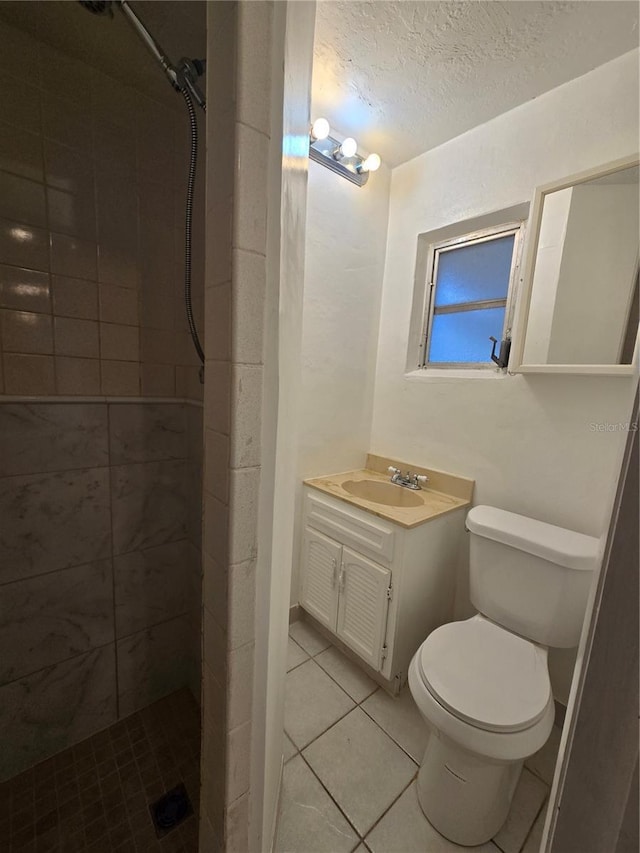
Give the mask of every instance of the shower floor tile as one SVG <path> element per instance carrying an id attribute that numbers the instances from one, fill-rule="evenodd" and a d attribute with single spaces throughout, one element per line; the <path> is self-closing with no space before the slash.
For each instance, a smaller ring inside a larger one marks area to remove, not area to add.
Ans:
<path id="1" fill-rule="evenodd" d="M 187 688 L 172 694 L 10 780 L 0 785 L 0 793 L 8 809 L 8 817 L 0 818 L 0 849 L 9 853 L 41 853 L 140 853 L 144 851 L 196 853 L 198 846 L 199 761 L 200 751 L 200 712 Z M 157 839 L 148 805 L 181 782 L 186 786 L 195 813 L 161 839 Z"/>

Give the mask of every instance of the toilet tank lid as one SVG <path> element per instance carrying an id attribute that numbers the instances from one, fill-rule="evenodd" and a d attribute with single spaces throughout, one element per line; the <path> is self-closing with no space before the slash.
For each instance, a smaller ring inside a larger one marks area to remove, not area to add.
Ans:
<path id="1" fill-rule="evenodd" d="M 466 527 L 472 533 L 505 544 L 567 568 L 582 570 L 593 570 L 597 568 L 601 555 L 601 544 L 599 539 L 544 522 L 493 507 L 487 506 L 476 506 L 469 511 L 466 521 Z"/>

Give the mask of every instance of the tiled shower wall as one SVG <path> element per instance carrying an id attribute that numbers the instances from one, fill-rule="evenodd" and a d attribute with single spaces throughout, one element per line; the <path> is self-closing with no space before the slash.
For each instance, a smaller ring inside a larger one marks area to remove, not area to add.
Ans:
<path id="1" fill-rule="evenodd" d="M 94 395 L 180 397 L 202 400 L 197 358 L 188 334 L 183 297 L 183 234 L 188 152 L 188 124 L 182 99 L 175 93 L 171 108 L 0 21 L 0 392 L 10 395 Z M 202 144 L 194 214 L 193 301 L 197 323 L 202 330 L 203 312 L 204 148 Z"/>
<path id="2" fill-rule="evenodd" d="M 189 685 L 199 701 L 200 611 L 199 492 L 193 488 L 201 450 L 201 407 L 184 403 L 0 403 L 0 781 L 105 727 L 179 687 Z"/>

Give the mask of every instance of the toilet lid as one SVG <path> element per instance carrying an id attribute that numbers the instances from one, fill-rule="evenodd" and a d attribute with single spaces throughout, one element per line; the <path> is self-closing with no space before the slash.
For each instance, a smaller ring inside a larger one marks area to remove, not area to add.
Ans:
<path id="1" fill-rule="evenodd" d="M 423 644 L 419 652 L 420 669 L 426 686 L 435 698 L 455 716 L 481 729 L 492 731 L 509 732 L 520 731 L 533 725 L 544 715 L 551 693 L 547 664 L 546 649 L 513 634 L 480 616 L 476 616 L 468 620 L 446 624 L 434 631 Z"/>

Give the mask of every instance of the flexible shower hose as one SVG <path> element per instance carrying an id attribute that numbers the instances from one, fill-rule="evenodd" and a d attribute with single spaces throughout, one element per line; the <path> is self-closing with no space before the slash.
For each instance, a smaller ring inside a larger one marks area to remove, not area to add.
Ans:
<path id="1" fill-rule="evenodd" d="M 196 113 L 191 95 L 185 87 L 180 89 L 188 111 L 190 127 L 190 159 L 188 177 L 185 219 L 185 275 L 184 290 L 186 311 L 191 338 L 199 358 L 203 366 L 205 359 L 204 352 L 199 337 L 193 313 L 191 285 L 192 269 L 192 226 L 194 191 L 197 161 L 198 141 L 198 131 Z M 202 368 L 200 374 L 201 381 L 203 381 Z"/>

